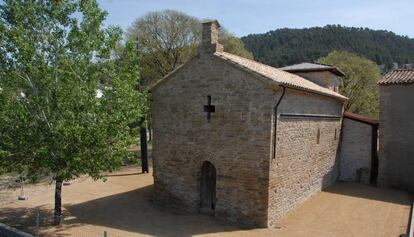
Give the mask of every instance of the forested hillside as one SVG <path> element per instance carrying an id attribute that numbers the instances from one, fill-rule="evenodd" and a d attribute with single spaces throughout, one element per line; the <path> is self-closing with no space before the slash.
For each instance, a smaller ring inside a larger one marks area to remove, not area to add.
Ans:
<path id="1" fill-rule="evenodd" d="M 340 50 L 353 52 L 366 57 L 374 61 L 379 65 L 383 64 L 389 69 L 394 61 L 400 65 L 410 63 L 414 63 L 414 40 L 405 36 L 400 36 L 388 31 L 378 30 L 373 30 L 365 28 L 345 27 L 338 25 L 328 25 L 324 27 L 316 27 L 301 29 L 280 29 L 261 34 L 252 34 L 241 38 L 247 49 L 253 53 L 255 59 L 269 65 L 279 67 L 307 61 L 308 62 L 316 61 L 320 57 L 325 56 L 333 50 Z"/>

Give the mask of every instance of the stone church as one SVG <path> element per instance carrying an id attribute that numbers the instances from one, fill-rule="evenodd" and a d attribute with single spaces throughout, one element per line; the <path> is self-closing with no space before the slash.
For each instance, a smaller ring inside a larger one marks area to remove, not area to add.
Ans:
<path id="1" fill-rule="evenodd" d="M 153 150 L 154 201 L 161 204 L 193 212 L 209 213 L 219 218 L 256 226 L 271 226 L 288 211 L 322 189 L 336 181 L 338 177 L 338 164 L 337 151 L 344 105 L 348 99 L 337 93 L 336 82 L 334 78 L 330 81 L 325 78 L 318 80 L 304 79 L 308 76 L 315 78 L 315 70 L 301 70 L 300 75 L 278 69 L 225 52 L 218 41 L 219 25 L 217 21 L 203 23 L 202 40 L 198 53 L 194 58 L 168 75 L 152 87 L 152 117 L 154 133 Z M 332 68 L 319 69 L 320 72 L 330 72 L 335 75 L 340 74 Z"/>

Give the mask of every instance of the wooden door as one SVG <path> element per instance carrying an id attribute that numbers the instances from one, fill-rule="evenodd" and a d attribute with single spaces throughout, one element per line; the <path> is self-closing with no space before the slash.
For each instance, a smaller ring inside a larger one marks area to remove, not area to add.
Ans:
<path id="1" fill-rule="evenodd" d="M 201 198 L 200 206 L 201 210 L 205 210 L 206 211 L 215 209 L 216 197 L 216 170 L 214 166 L 210 162 L 206 161 L 205 161 L 202 166 L 201 172 L 200 189 L 200 200 Z"/>

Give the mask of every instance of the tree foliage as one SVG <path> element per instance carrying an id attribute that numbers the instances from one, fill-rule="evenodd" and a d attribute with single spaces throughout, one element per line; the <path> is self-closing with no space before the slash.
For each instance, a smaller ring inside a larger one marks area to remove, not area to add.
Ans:
<path id="1" fill-rule="evenodd" d="M 340 93 L 348 97 L 349 99 L 346 109 L 348 111 L 376 118 L 378 117 L 379 102 L 378 101 L 378 88 L 377 83 L 381 76 L 379 68 L 373 61 L 349 52 L 339 51 L 333 51 L 325 57 L 320 58 L 317 62 L 321 63 L 334 65 L 344 71 L 346 75 L 343 77 L 339 77 L 341 82 L 340 89 Z"/>
<path id="2" fill-rule="evenodd" d="M 0 143 L 0 165 L 4 170 L 23 172 L 32 177 L 42 172 L 50 173 L 57 184 L 85 174 L 97 179 L 102 177 L 101 171 L 111 171 L 118 167 L 126 154 L 126 149 L 134 140 L 137 131 L 130 129 L 128 125 L 146 112 L 146 94 L 134 91 L 138 78 L 138 58 L 135 45 L 129 41 L 122 50 L 116 50 L 123 32 L 117 27 L 102 28 L 102 24 L 107 14 L 99 8 L 95 0 L 36 1 L 6 0 L 0 6 Z M 102 96 L 96 96 L 99 91 Z"/>
<path id="3" fill-rule="evenodd" d="M 198 45 L 201 41 L 201 20 L 181 12 L 172 10 L 164 10 L 162 11 L 149 12 L 134 21 L 127 31 L 126 37 L 131 40 L 137 40 L 138 48 L 142 55 L 141 66 L 142 70 L 141 75 L 146 85 L 151 84 L 162 78 L 178 66 L 187 62 L 196 54 Z M 221 29 L 220 42 L 223 44 L 226 51 L 232 53 L 245 57 L 252 58 L 252 54 L 245 49 L 244 44 L 240 39 L 225 31 L 227 30 Z"/>
<path id="4" fill-rule="evenodd" d="M 149 12 L 135 21 L 128 29 L 126 34 L 128 39 L 137 41 L 138 48 L 142 56 L 141 66 L 142 70 L 141 74 L 143 79 L 145 80 L 145 84 L 149 84 L 154 81 L 161 78 L 173 70 L 178 66 L 188 61 L 193 56 L 196 49 L 196 45 L 200 40 L 200 29 L 198 20 L 183 13 L 171 10 L 163 10 L 165 11 Z"/>
<path id="5" fill-rule="evenodd" d="M 380 30 L 372 30 L 365 28 L 345 27 L 338 25 L 328 25 L 324 27 L 316 27 L 301 29 L 280 29 L 261 34 L 253 34 L 241 38 L 249 51 L 251 51 L 256 59 L 262 62 L 273 66 L 280 67 L 303 62 L 312 62 L 323 56 L 335 50 L 339 50 L 357 53 L 375 62 L 379 65 L 384 65 L 389 69 L 394 61 L 399 64 L 414 63 L 414 40 L 404 36 L 400 36 L 388 31 Z"/>
<path id="6" fill-rule="evenodd" d="M 220 31 L 219 40 L 220 44 L 222 44 L 224 48 L 225 51 L 245 58 L 252 59 L 253 59 L 253 54 L 245 48 L 243 41 L 239 38 L 230 33 L 224 28 L 223 27 Z"/>

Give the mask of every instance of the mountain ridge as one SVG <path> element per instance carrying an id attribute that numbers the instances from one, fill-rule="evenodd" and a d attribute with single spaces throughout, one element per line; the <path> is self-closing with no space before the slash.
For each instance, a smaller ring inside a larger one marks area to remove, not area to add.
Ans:
<path id="1" fill-rule="evenodd" d="M 385 30 L 374 30 L 364 27 L 349 27 L 338 25 L 327 25 L 322 27 L 314 27 L 299 29 L 283 28 L 259 34 L 250 34 L 241 38 L 247 49 L 252 52 L 256 60 L 275 67 L 280 67 L 303 62 L 313 62 L 322 57 L 335 50 L 342 50 L 356 53 L 373 61 L 387 69 L 392 68 L 394 63 L 401 65 L 414 63 L 414 39 L 404 36 L 398 35 L 393 32 Z"/>

